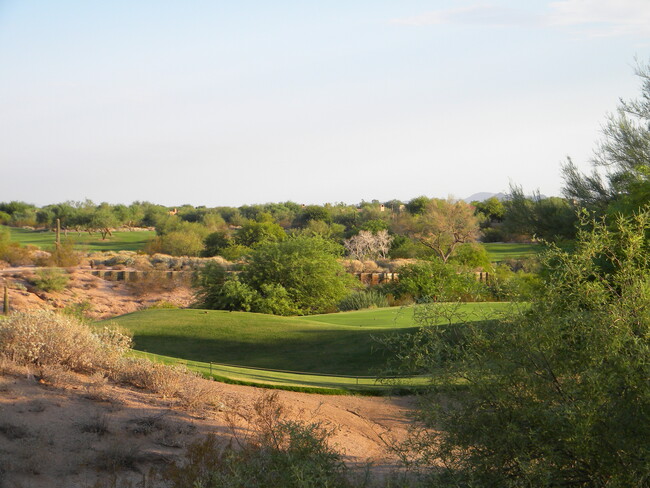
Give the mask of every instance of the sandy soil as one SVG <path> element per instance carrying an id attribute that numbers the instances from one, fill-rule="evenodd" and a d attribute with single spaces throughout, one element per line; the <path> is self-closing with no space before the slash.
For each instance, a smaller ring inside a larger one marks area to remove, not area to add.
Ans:
<path id="1" fill-rule="evenodd" d="M 0 269 L 0 287 L 5 279 L 7 281 L 11 311 L 22 311 L 43 309 L 54 310 L 76 304 L 87 303 L 89 308 L 86 314 L 93 319 L 103 319 L 140 310 L 161 302 L 167 302 L 180 307 L 188 307 L 193 302 L 193 292 L 187 283 L 163 281 L 157 284 L 145 283 L 140 285 L 105 280 L 92 275 L 90 267 L 72 268 L 68 270 L 70 281 L 65 291 L 48 293 L 36 290 L 30 283 L 36 272 L 33 267 Z"/>
<path id="2" fill-rule="evenodd" d="M 32 371 L 6 363 L 2 364 L 0 380 L 0 486 L 4 488 L 40 487 L 141 486 L 145 479 L 147 487 L 155 486 L 150 470 L 160 470 L 181 457 L 188 444 L 210 433 L 214 434 L 223 442 L 228 442 L 234 434 L 243 439 L 252 426 L 241 419 L 261 395 L 268 395 L 270 390 L 208 382 L 218 407 L 191 412 L 178 408 L 173 401 L 146 392 L 108 383 L 102 377 L 89 377 L 58 371 L 50 371 L 39 376 Z M 279 391 L 277 395 L 286 412 L 284 417 L 309 422 L 321 422 L 334 430 L 332 442 L 350 464 L 360 466 L 370 462 L 374 472 L 380 476 L 398 465 L 397 458 L 386 449 L 386 441 L 405 438 L 413 400 L 408 398 L 375 398 L 348 396 L 328 396 Z"/>

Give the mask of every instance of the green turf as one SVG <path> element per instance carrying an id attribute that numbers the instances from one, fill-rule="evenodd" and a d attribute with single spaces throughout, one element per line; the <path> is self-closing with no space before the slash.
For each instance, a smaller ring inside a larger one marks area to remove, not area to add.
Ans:
<path id="1" fill-rule="evenodd" d="M 511 259 L 518 259 L 533 256 L 540 252 L 544 248 L 539 244 L 502 243 L 486 243 L 482 245 L 487 249 L 491 262 L 498 262 Z"/>
<path id="2" fill-rule="evenodd" d="M 371 375 L 384 368 L 386 357 L 376 338 L 392 334 L 402 334 L 413 330 L 415 326 L 412 309 L 389 308 L 306 317 L 282 317 L 241 312 L 211 311 L 191 309 L 177 310 L 150 310 L 132 313 L 110 320 L 134 333 L 134 349 L 187 360 L 230 364 L 239 366 L 338 375 Z M 482 303 L 478 304 L 463 304 L 462 308 L 473 321 L 505 308 L 508 304 Z"/>
<path id="3" fill-rule="evenodd" d="M 123 250 L 134 251 L 142 250 L 147 242 L 156 235 L 154 231 L 125 231 L 123 232 L 113 232 L 113 236 L 108 236 L 106 240 L 102 240 L 100 233 L 94 233 L 90 236 L 86 231 L 79 234 L 76 232 L 69 232 L 67 236 L 75 242 L 75 249 L 87 251 L 119 251 Z M 11 235 L 11 240 L 19 243 L 23 245 L 33 245 L 45 249 L 53 247 L 55 240 L 55 233 L 49 230 L 31 230 L 19 228 L 7 227 L 10 231 Z M 62 239 L 67 238 L 62 233 Z"/>
<path id="4" fill-rule="evenodd" d="M 148 359 L 154 362 L 172 365 L 181 365 L 206 377 L 227 383 L 299 391 L 310 393 L 340 394 L 347 394 L 351 392 L 369 395 L 380 395 L 390 392 L 411 392 L 419 387 L 435 384 L 435 379 L 423 377 L 379 379 L 373 376 L 347 376 L 303 374 L 233 366 L 187 360 L 153 354 L 134 350 L 131 355 Z"/>

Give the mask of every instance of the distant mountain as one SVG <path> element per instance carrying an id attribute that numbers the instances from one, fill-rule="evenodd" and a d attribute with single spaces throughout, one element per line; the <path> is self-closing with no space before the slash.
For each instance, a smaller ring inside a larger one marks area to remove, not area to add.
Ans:
<path id="1" fill-rule="evenodd" d="M 465 202 L 469 203 L 473 201 L 477 201 L 481 202 L 486 200 L 492 197 L 495 197 L 500 200 L 505 200 L 507 195 L 501 192 L 500 193 L 484 192 L 480 192 L 472 195 L 468 197 L 463 199 Z"/>

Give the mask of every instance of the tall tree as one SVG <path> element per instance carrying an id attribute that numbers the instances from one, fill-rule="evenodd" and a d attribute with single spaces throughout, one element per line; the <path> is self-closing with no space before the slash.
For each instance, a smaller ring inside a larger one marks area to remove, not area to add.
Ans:
<path id="1" fill-rule="evenodd" d="M 420 214 L 400 214 L 395 221 L 395 227 L 398 233 L 405 232 L 425 246 L 433 250 L 445 263 L 460 244 L 475 241 L 479 233 L 479 225 L 472 206 L 463 201 L 432 199 L 424 208 Z"/>

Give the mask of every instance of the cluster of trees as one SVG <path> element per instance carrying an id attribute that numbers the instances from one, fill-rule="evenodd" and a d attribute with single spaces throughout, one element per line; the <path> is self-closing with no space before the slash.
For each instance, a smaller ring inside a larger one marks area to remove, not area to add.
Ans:
<path id="1" fill-rule="evenodd" d="M 58 203 L 40 208 L 23 202 L 0 203 L 0 224 L 54 229 L 59 222 L 64 233 L 74 232 L 100 233 L 105 240 L 115 228 L 155 228 L 157 237 L 149 244 L 148 251 L 175 255 L 208 256 L 220 255 L 229 260 L 236 260 L 247 254 L 260 243 L 281 241 L 290 235 L 317 236 L 345 245 L 353 256 L 364 259 L 383 257 L 404 258 L 424 258 L 435 255 L 445 261 L 451 257 L 459 244 L 480 238 L 485 241 L 529 240 L 539 237 L 549 240 L 572 237 L 575 215 L 574 205 L 564 198 L 525 197 L 519 188 L 513 188 L 508 199 L 501 201 L 494 198 L 469 205 L 462 201 L 433 199 L 422 196 L 405 203 L 396 200 L 382 203 L 378 201 L 364 202 L 358 205 L 334 204 L 301 206 L 293 202 L 273 203 L 235 207 L 196 207 L 189 205 L 172 208 L 145 202 L 135 202 L 129 205 L 96 204 L 91 201 Z"/>

